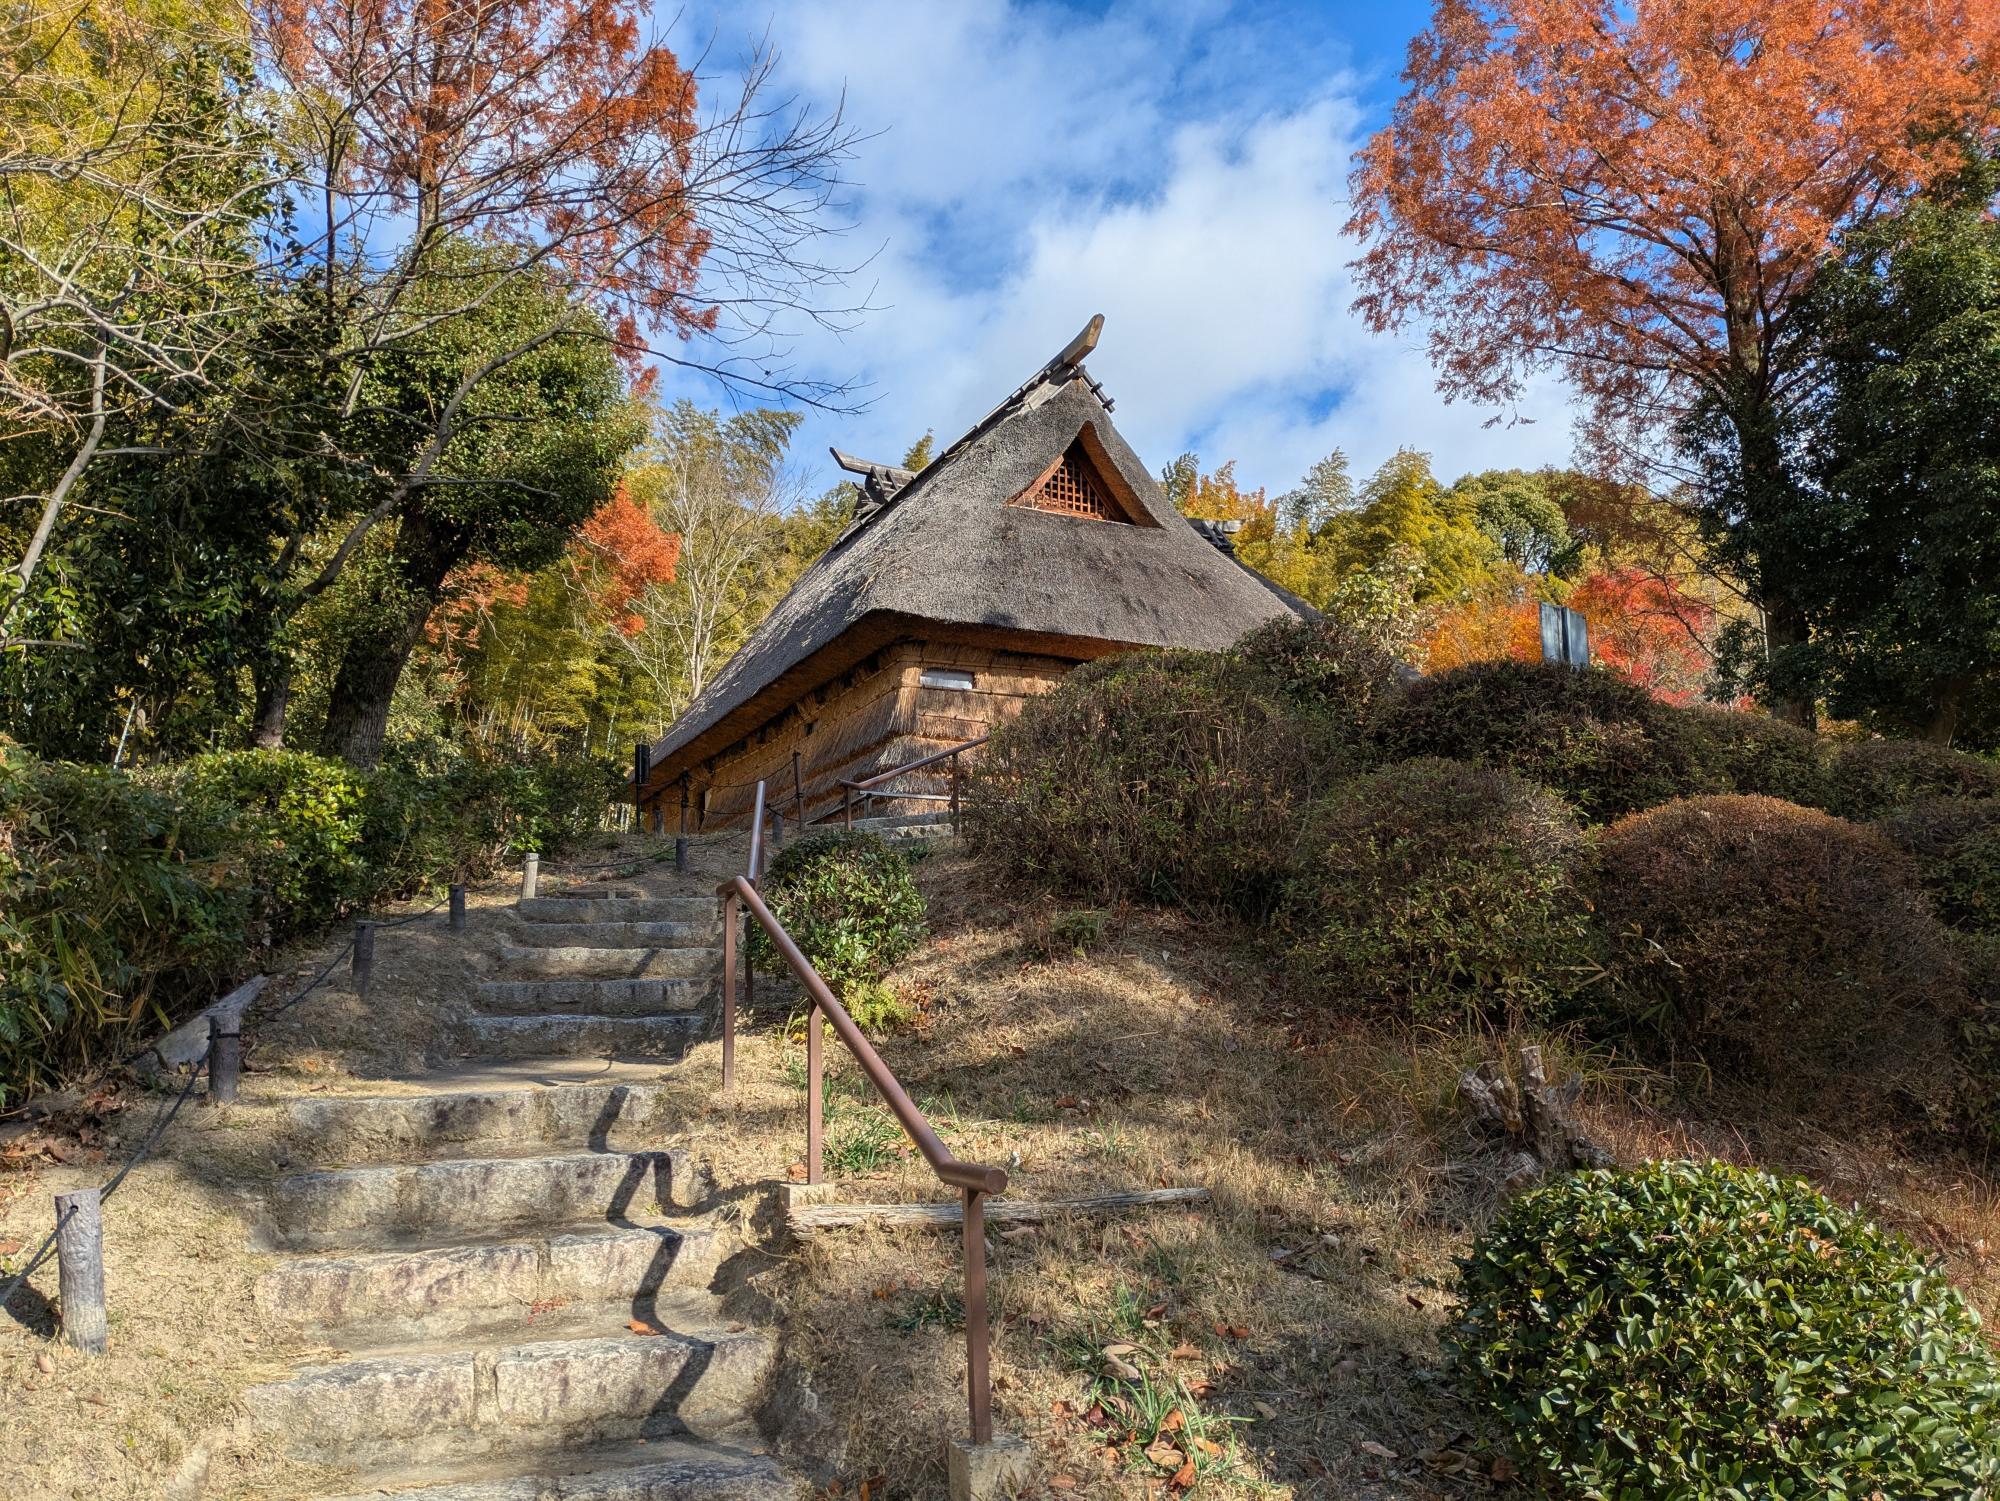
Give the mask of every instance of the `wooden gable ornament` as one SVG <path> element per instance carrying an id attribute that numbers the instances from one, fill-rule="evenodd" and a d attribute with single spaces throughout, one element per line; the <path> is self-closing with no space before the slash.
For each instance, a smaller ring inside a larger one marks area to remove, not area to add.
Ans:
<path id="1" fill-rule="evenodd" d="M 1092 423 L 1085 423 L 1073 440 L 1040 476 L 1006 504 L 1083 519 L 1141 526 L 1157 526 L 1110 459 Z"/>

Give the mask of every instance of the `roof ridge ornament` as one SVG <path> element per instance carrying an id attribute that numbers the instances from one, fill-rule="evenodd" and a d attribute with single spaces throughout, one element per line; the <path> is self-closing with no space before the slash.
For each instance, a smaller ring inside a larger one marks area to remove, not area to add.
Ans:
<path id="1" fill-rule="evenodd" d="M 1043 369 L 1017 396 L 1043 382 L 1081 378 L 1108 414 L 1112 411 L 1115 404 L 1102 387 L 1083 367 L 1083 362 L 1097 347 L 1105 322 L 1103 313 L 1095 313 L 1083 328 Z"/>

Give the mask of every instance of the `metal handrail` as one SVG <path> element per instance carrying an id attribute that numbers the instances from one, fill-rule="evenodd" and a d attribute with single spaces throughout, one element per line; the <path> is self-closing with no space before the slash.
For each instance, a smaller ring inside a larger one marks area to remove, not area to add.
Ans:
<path id="1" fill-rule="evenodd" d="M 721 882 L 723 953 L 722 1062 L 724 1095 L 734 1094 L 735 986 L 738 908 L 756 920 L 806 991 L 813 1008 L 806 1027 L 808 1108 L 806 1169 L 808 1185 L 823 1182 L 824 1058 L 819 1015 L 824 1017 L 940 1181 L 963 1194 L 964 1307 L 967 1336 L 967 1394 L 972 1443 L 987 1444 L 992 1438 L 983 1199 L 1004 1191 L 1009 1180 L 1005 1169 L 962 1161 L 952 1154 L 792 937 L 764 903 L 751 874 Z M 761 839 L 753 832 L 751 870 L 755 873 Z M 757 804 L 760 827 L 765 788 L 759 782 Z"/>
<path id="2" fill-rule="evenodd" d="M 842 789 L 842 813 L 844 826 L 851 831 L 853 822 L 853 800 L 856 794 L 870 800 L 881 794 L 876 789 L 897 778 L 947 760 L 951 763 L 951 789 L 948 799 L 953 828 L 956 833 L 961 800 L 960 789 L 961 779 L 960 754 L 986 744 L 991 735 L 981 735 L 867 778 L 858 780 L 841 779 L 838 784 Z"/>

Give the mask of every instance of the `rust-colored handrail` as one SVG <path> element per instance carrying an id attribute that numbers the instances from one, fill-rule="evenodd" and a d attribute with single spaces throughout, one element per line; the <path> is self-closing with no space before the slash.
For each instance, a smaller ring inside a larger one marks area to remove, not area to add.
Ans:
<path id="1" fill-rule="evenodd" d="M 961 775 L 960 754 L 986 744 L 991 735 L 983 735 L 959 743 L 864 779 L 838 781 L 842 791 L 842 813 L 844 826 L 851 831 L 853 823 L 853 800 L 857 794 L 871 801 L 880 794 L 875 789 L 907 774 L 949 760 L 951 768 L 950 814 L 955 834 L 957 830 L 961 799 Z"/>
<path id="2" fill-rule="evenodd" d="M 987 1444 L 992 1437 L 983 1199 L 1004 1191 L 1009 1180 L 1005 1169 L 962 1161 L 953 1155 L 806 956 L 764 902 L 754 881 L 748 875 L 731 878 L 716 888 L 722 903 L 723 963 L 723 1092 L 733 1094 L 737 925 L 739 909 L 757 922 L 805 989 L 812 1007 L 807 1026 L 807 1183 L 823 1182 L 824 1060 L 819 1016 L 823 1016 L 941 1182 L 960 1190 L 963 1197 L 964 1306 L 967 1335 L 967 1394 L 972 1443 Z M 758 844 L 753 835 L 753 870 Z M 762 806 L 763 787 L 760 782 L 758 804 Z"/>

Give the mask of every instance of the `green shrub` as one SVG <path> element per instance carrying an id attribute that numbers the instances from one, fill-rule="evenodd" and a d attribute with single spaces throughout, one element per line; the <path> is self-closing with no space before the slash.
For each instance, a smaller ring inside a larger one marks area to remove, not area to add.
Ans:
<path id="1" fill-rule="evenodd" d="M 211 884 L 245 888 L 251 895 L 253 916 L 274 944 L 320 928 L 375 894 L 370 870 L 361 853 L 364 776 L 343 762 L 295 751 L 247 750 L 197 756 L 158 775 L 158 783 L 183 806 Z"/>
<path id="2" fill-rule="evenodd" d="M 1881 823 L 1882 832 L 1913 860 L 1920 880 L 1941 918 L 1954 927 L 2000 934 L 2000 799 L 1932 798 L 1911 803 Z"/>
<path id="3" fill-rule="evenodd" d="M 505 857 L 532 850 L 552 857 L 598 829 L 613 797 L 622 789 L 625 772 L 601 760 L 577 759 L 512 762 L 481 754 L 466 754 L 425 770 L 386 765 L 371 775 L 366 800 L 364 851 L 382 890 L 399 894 L 442 882 L 484 875 Z"/>
<path id="4" fill-rule="evenodd" d="M 1573 983 L 1588 956 L 1587 900 L 1580 881 L 1581 838 L 1575 817 L 1555 795 L 1505 771 L 1439 759 L 1419 759 L 1383 769 L 1342 786 L 1308 812 L 1297 876 L 1289 887 L 1281 920 L 1292 967 L 1314 992 L 1338 1005 L 1385 1003 L 1419 1018 L 1446 1011 L 1535 1010 Z"/>
<path id="5" fill-rule="evenodd" d="M 1949 1035 L 1963 1009 L 1963 981 L 1945 932 L 1932 915 L 1903 856 L 1877 832 L 1770 797 L 1716 796 L 1679 801 L 1620 821 L 1599 839 L 1599 916 L 1609 940 L 1612 983 L 1603 998 L 1620 1030 L 1669 1055 L 1695 1055 L 1721 1071 L 1792 1091 L 1849 1090 L 1858 1083 L 1921 1091 L 1948 1084 Z"/>
<path id="6" fill-rule="evenodd" d="M 1811 807 L 1825 808 L 1830 798 L 1829 761 L 1826 744 L 1814 733 L 1763 714 L 1703 706 L 1677 710 L 1690 740 L 1692 765 L 1690 793 L 1736 793 L 1769 796 Z"/>
<path id="7" fill-rule="evenodd" d="M 1863 740 L 1837 745 L 1831 760 L 1828 810 L 1859 821 L 1878 818 L 1914 802 L 1931 797 L 2000 798 L 2000 763 L 1925 742 L 1906 740 Z"/>
<path id="8" fill-rule="evenodd" d="M 1507 660 L 1470 664 L 1417 680 L 1385 705 L 1373 737 L 1384 759 L 1394 761 L 1433 756 L 1488 764 L 1526 776 L 1561 793 L 1587 822 L 1602 822 L 1681 796 L 1693 783 L 1696 768 L 1693 735 L 1679 711 L 1657 701 L 1631 682 L 1601 667 L 1578 671 L 1558 665 Z"/>
<path id="9" fill-rule="evenodd" d="M 1254 915 L 1268 911 L 1282 884 L 1296 840 L 1298 815 L 1316 785 L 1340 769 L 1304 723 L 1224 655 L 1178 651 L 1124 655 L 1079 667 L 1054 690 L 1029 701 L 1015 721 L 995 732 L 974 770 L 967 833 L 977 848 L 1034 879 L 1095 901 L 1128 897 L 1195 908 L 1230 908 Z"/>
<path id="10" fill-rule="evenodd" d="M 1463 1313 L 1448 1343 L 1453 1370 L 1468 1397 L 1550 1494 L 1579 1501 L 1746 1501 L 1750 1498 L 1970 1498 L 1988 1495 L 2000 1476 L 2000 1372 L 1964 1299 L 1906 1241 L 1832 1205 L 1804 1184 L 1718 1164 L 1662 1163 L 1632 1171 L 1579 1173 L 1528 1193 L 1505 1210 L 1463 1263 Z"/>
<path id="11" fill-rule="evenodd" d="M 211 884 L 187 856 L 183 813 L 166 794 L 109 769 L 38 761 L 0 746 L 0 1103 L 97 1063 L 148 1030 L 175 1021 L 191 997 L 203 1000 L 242 963 L 248 904 L 239 891 Z"/>
<path id="12" fill-rule="evenodd" d="M 1233 650 L 1248 672 L 1261 676 L 1279 698 L 1299 712 L 1315 718 L 1342 741 L 1360 744 L 1383 704 L 1399 689 L 1411 672 L 1380 646 L 1378 638 L 1347 619 L 1328 615 L 1312 621 L 1289 619 L 1275 620 L 1247 634 Z"/>
<path id="13" fill-rule="evenodd" d="M 894 965 L 910 954 L 923 937 L 926 905 L 911 876 L 908 862 L 873 835 L 835 831 L 807 835 L 789 844 L 772 860 L 759 889 L 772 911 L 837 995 L 866 997 Z M 751 958 L 768 973 L 783 965 L 760 925 L 751 924 Z"/>

